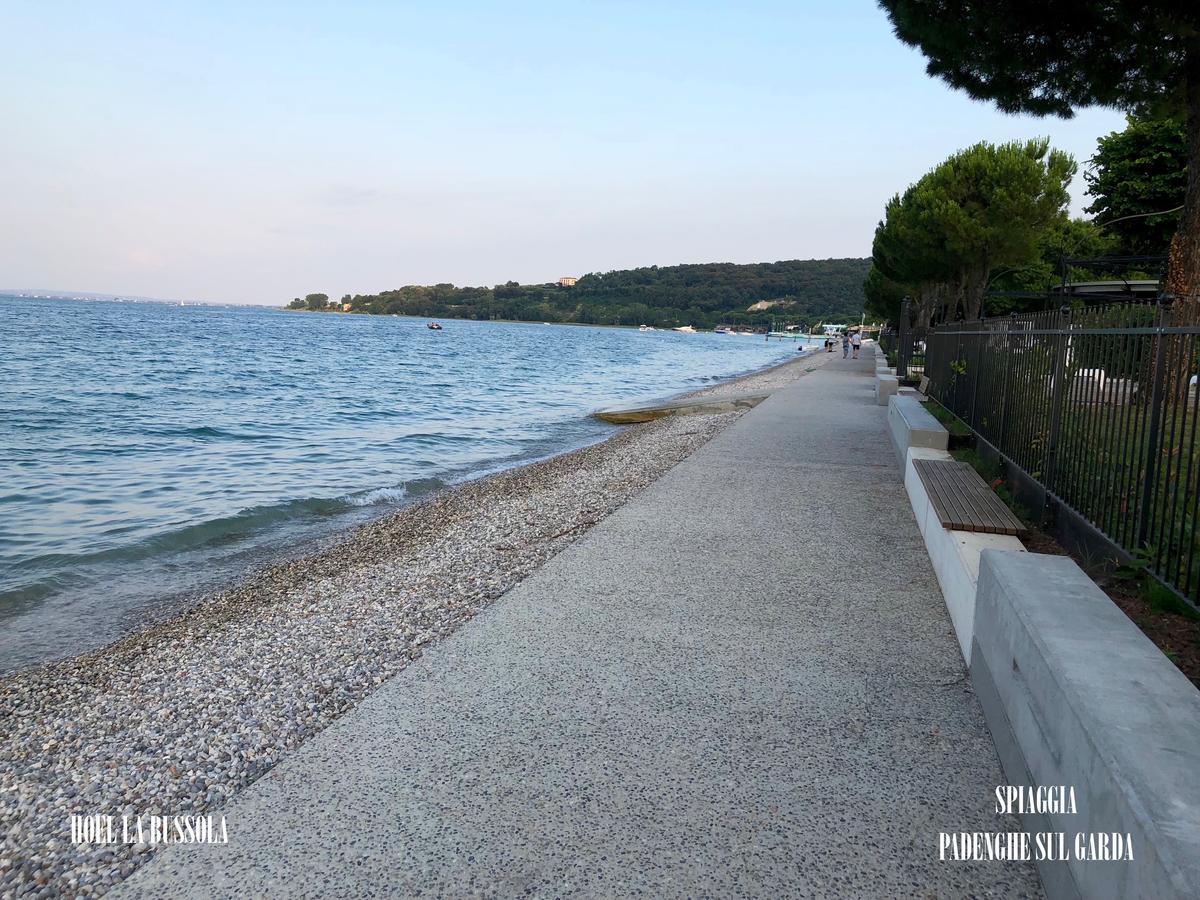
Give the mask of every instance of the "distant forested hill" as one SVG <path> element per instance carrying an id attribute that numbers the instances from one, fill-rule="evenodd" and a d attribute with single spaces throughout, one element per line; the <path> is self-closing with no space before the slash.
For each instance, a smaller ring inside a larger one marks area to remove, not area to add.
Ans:
<path id="1" fill-rule="evenodd" d="M 712 327 L 719 324 L 764 324 L 775 318 L 804 324 L 858 319 L 864 307 L 863 283 L 871 260 L 849 258 L 748 264 L 713 263 L 641 268 L 583 275 L 571 288 L 555 284 L 525 285 L 511 282 L 493 287 L 458 287 L 448 284 L 405 287 L 376 294 L 343 297 L 353 312 L 465 318 L 639 325 Z M 316 294 L 292 302 L 293 308 L 321 308 L 326 295 Z M 771 305 L 766 309 L 748 310 L 762 301 Z"/>

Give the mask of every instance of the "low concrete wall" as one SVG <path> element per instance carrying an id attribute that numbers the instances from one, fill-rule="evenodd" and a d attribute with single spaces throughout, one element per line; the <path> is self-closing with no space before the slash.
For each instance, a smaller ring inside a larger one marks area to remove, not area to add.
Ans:
<path id="1" fill-rule="evenodd" d="M 878 405 L 882 406 L 886 406 L 888 402 L 888 398 L 897 393 L 899 388 L 899 382 L 896 376 L 876 374 L 876 400 Z"/>
<path id="2" fill-rule="evenodd" d="M 948 530 L 944 528 L 931 503 L 912 461 L 919 458 L 945 460 L 953 459 L 946 450 L 912 447 L 907 450 L 905 465 L 905 487 L 947 607 L 964 660 L 970 665 L 972 650 L 972 638 L 975 620 L 976 591 L 980 567 L 980 554 L 985 550 L 998 550 L 1021 554 L 1026 552 L 1019 539 L 1012 536 Z"/>
<path id="3" fill-rule="evenodd" d="M 889 428 L 893 443 L 902 465 L 906 460 L 908 448 L 913 446 L 944 450 L 948 449 L 949 433 L 915 397 L 896 394 L 889 399 L 888 408 Z"/>
<path id="4" fill-rule="evenodd" d="M 1025 830 L 1065 832 L 1072 853 L 1075 834 L 1114 833 L 1131 836 L 1133 861 L 1070 861 L 1038 864 L 1047 896 L 1097 898 L 1200 898 L 1200 693 L 1068 557 L 988 552 L 981 556 L 970 672 L 1011 785 L 1074 786 L 1077 814 L 1053 813 L 1024 817 Z"/>

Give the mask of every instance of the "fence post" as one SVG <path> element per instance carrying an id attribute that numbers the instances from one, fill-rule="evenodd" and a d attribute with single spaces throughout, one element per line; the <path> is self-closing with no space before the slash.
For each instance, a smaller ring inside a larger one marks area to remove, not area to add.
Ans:
<path id="1" fill-rule="evenodd" d="M 896 374 L 899 379 L 907 378 L 907 367 L 909 359 L 911 338 L 910 314 L 911 300 L 907 295 L 902 300 L 897 342 L 896 357 Z"/>
<path id="2" fill-rule="evenodd" d="M 1012 311 L 1007 326 L 1005 346 L 1007 351 L 1004 355 L 1003 360 L 1004 372 L 1002 386 L 1001 409 L 1000 420 L 996 434 L 998 439 L 993 444 L 1003 451 L 1007 451 L 1007 432 L 1009 413 L 1011 402 L 1011 373 L 1014 366 L 1014 333 L 1017 320 L 1017 311 Z"/>
<path id="3" fill-rule="evenodd" d="M 1071 315 L 1071 307 L 1066 303 L 1059 309 L 1057 343 L 1052 371 L 1052 398 L 1049 428 L 1043 468 L 1043 483 L 1048 491 L 1054 491 L 1054 481 L 1065 391 L 1065 377 L 1066 361 Z"/>
<path id="4" fill-rule="evenodd" d="M 1150 347 L 1155 355 L 1150 396 L 1150 416 L 1148 432 L 1147 460 L 1143 483 L 1136 545 L 1137 549 L 1143 549 L 1149 536 L 1150 513 L 1158 467 L 1158 450 L 1160 439 L 1163 399 L 1165 359 L 1167 342 L 1163 339 L 1170 303 L 1161 299 L 1158 302 L 1155 330 Z"/>
<path id="5" fill-rule="evenodd" d="M 972 429 L 978 431 L 979 427 L 977 417 L 977 402 L 980 377 L 984 370 L 984 362 L 987 345 L 986 329 L 982 318 L 977 320 L 978 326 L 977 335 L 974 341 L 975 350 L 971 364 L 972 370 L 970 382 L 971 386 L 971 396 L 970 417 L 968 421 Z"/>

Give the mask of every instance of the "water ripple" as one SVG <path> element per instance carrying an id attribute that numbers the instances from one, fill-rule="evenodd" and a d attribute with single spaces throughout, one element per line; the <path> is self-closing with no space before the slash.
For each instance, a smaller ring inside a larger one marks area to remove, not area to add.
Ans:
<path id="1" fill-rule="evenodd" d="M 601 406 L 650 400 L 766 365 L 795 353 L 794 345 L 665 332 L 452 321 L 439 334 L 408 318 L 294 314 L 276 310 L 32 300 L 0 297 L 0 508 L 0 623 L 48 604 L 69 617 L 86 608 L 124 616 L 150 598 L 196 582 L 195 571 L 226 575 L 258 547 L 284 546 L 401 504 L 438 485 L 596 440 L 610 430 L 585 415 Z M 10 667 L 13 648 L 0 637 L 0 670 Z"/>

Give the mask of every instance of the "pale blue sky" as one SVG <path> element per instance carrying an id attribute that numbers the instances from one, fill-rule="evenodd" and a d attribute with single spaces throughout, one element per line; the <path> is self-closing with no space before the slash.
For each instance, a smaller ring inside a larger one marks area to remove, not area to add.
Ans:
<path id="1" fill-rule="evenodd" d="M 44 287 L 238 302 L 279 303 L 308 291 L 371 292 L 410 283 L 494 284 L 641 265 L 866 255 L 885 200 L 950 153 L 981 139 L 996 141 L 1044 135 L 1084 163 L 1100 135 L 1122 127 L 1123 116 L 1109 110 L 1085 110 L 1073 121 L 1005 116 L 926 77 L 922 57 L 892 38 L 885 15 L 870 2 L 649 2 L 229 3 L 9 2 L 0 5 L 0 109 L 7 137 L 0 143 L 0 288 Z M 1075 210 L 1086 203 L 1077 177 Z"/>

